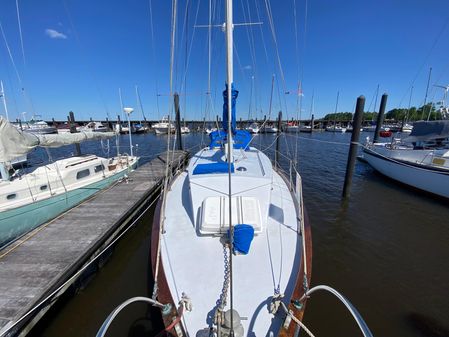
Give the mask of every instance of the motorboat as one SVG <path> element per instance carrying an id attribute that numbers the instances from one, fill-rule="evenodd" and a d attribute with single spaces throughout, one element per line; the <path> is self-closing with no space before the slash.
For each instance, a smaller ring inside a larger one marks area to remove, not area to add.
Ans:
<path id="1" fill-rule="evenodd" d="M 347 130 L 347 128 L 343 127 L 340 125 L 334 125 L 336 124 L 328 126 L 327 126 L 325 130 L 328 132 L 343 133 L 345 133 Z"/>
<path id="2" fill-rule="evenodd" d="M 290 121 L 292 122 L 288 122 L 284 129 L 286 132 L 291 133 L 295 133 L 299 132 L 300 126 L 300 124 L 296 122 Z"/>
<path id="3" fill-rule="evenodd" d="M 278 128 L 276 127 L 272 124 L 271 124 L 262 125 L 262 126 L 260 130 L 261 133 L 273 134 L 278 133 Z"/>
<path id="4" fill-rule="evenodd" d="M 34 119 L 27 122 L 22 122 L 22 127 L 23 131 L 35 134 L 53 134 L 58 132 L 57 128 L 53 126 L 49 126 L 48 123 L 42 120 L 34 120 Z"/>
<path id="5" fill-rule="evenodd" d="M 173 123 L 171 122 L 169 122 L 169 120 L 168 116 L 164 116 L 159 123 L 153 124 L 152 127 L 156 134 L 168 134 L 170 129 L 171 134 L 172 133 L 175 133 L 175 127 Z"/>
<path id="6" fill-rule="evenodd" d="M 258 134 L 260 131 L 260 127 L 258 123 L 254 122 L 250 124 L 246 129 L 249 133 L 254 134 Z"/>
<path id="7" fill-rule="evenodd" d="M 144 123 L 137 123 L 133 125 L 135 134 L 136 133 L 145 133 L 149 131 L 151 129 Z"/>
<path id="8" fill-rule="evenodd" d="M 406 123 L 402 126 L 401 131 L 401 132 L 406 133 L 411 133 L 413 129 L 413 124 Z"/>
<path id="9" fill-rule="evenodd" d="M 108 130 L 108 128 L 100 122 L 92 121 L 86 124 L 87 125 L 77 127 L 76 130 L 79 132 L 107 132 Z"/>

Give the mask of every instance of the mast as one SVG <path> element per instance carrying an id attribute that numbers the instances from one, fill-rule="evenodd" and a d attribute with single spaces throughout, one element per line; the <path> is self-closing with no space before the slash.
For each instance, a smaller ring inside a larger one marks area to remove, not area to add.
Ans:
<path id="1" fill-rule="evenodd" d="M 3 83 L 4 82 L 0 81 L 0 86 L 1 90 L 0 93 L 0 97 L 2 97 L 4 108 L 6 116 L 6 118 L 9 122 L 9 117 L 7 108 L 5 92 L 4 91 Z"/>
<path id="2" fill-rule="evenodd" d="M 425 110 L 427 102 L 427 99 L 429 87 L 430 81 L 431 79 L 432 67 L 430 67 L 429 72 L 427 84 L 426 91 L 425 95 L 423 108 L 422 110 L 421 119 L 423 119 L 425 114 Z"/>
<path id="3" fill-rule="evenodd" d="M 232 141 L 232 94 L 233 72 L 233 13 L 232 0 L 226 0 L 226 32 L 227 54 L 227 80 L 228 88 L 227 86 L 228 112 L 228 135 L 227 139 L 228 153 L 228 184 L 229 188 L 228 192 L 229 204 L 229 220 L 230 242 L 229 262 L 230 274 L 230 329 L 230 337 L 234 337 L 233 308 L 233 266 L 232 261 L 233 249 L 234 229 L 232 223 L 232 198 L 231 175 L 231 171 L 233 159 L 232 148 L 233 148 Z"/>
<path id="4" fill-rule="evenodd" d="M 226 52 L 227 60 L 227 80 L 228 88 L 227 86 L 228 102 L 228 160 L 229 166 L 233 162 L 232 147 L 232 132 L 231 128 L 232 124 L 232 95 L 233 73 L 233 27 L 232 4 L 232 0 L 226 0 L 226 32 L 227 54 Z"/>
<path id="5" fill-rule="evenodd" d="M 337 91 L 337 95 L 335 108 L 334 117 L 334 124 L 333 129 L 335 130 L 337 118 L 338 103 L 339 101 L 339 91 Z"/>
<path id="6" fill-rule="evenodd" d="M 374 105 L 374 113 L 373 112 L 371 121 L 375 120 L 374 119 L 374 114 L 375 112 L 376 114 L 376 109 L 378 97 L 379 89 L 379 85 L 378 83 L 376 90 L 375 100 Z"/>
<path id="7" fill-rule="evenodd" d="M 146 123 L 146 117 L 144 113 L 143 107 L 140 96 L 137 84 L 135 87 L 136 92 L 137 102 L 140 107 L 141 112 L 144 120 Z"/>

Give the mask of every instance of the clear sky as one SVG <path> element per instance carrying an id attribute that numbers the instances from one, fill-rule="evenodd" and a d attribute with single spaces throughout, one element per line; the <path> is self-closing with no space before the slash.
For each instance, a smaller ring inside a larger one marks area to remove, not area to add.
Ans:
<path id="1" fill-rule="evenodd" d="M 302 118 L 309 118 L 313 95 L 315 116 L 319 117 L 334 111 L 338 90 L 340 94 L 338 110 L 353 112 L 357 95 L 366 95 L 366 110 L 373 110 L 376 87 L 389 94 L 388 108 L 408 106 L 410 88 L 413 84 L 412 106 L 423 104 L 429 68 L 433 68 L 428 100 L 439 100 L 443 92 L 432 84 L 449 85 L 449 0 L 276 0 L 234 0 L 234 23 L 263 21 L 262 26 L 235 26 L 235 85 L 240 91 L 237 113 L 243 119 L 268 115 L 272 77 L 275 73 L 272 109 L 272 117 L 282 108 L 285 118 L 295 117 L 298 111 L 296 94 L 298 82 L 302 81 Z M 135 85 L 138 85 L 145 115 L 149 119 L 158 119 L 169 111 L 169 84 L 171 0 L 43 0 L 2 0 L 0 20 L 9 47 L 0 33 L 0 78 L 4 83 L 10 119 L 38 114 L 44 119 L 65 119 L 71 109 L 78 119 L 115 119 L 120 110 L 119 93 L 121 87 L 124 105 L 134 107 L 133 119 L 143 118 L 136 100 Z M 181 92 L 181 113 L 188 119 L 199 119 L 221 113 L 221 92 L 226 78 L 224 35 L 219 27 L 212 28 L 211 75 L 212 108 L 206 107 L 208 84 L 208 29 L 194 26 L 207 24 L 209 19 L 209 0 L 178 0 L 177 32 L 174 77 L 174 90 Z M 222 0 L 212 0 L 212 23 L 219 26 L 224 20 L 224 5 Z M 18 24 L 16 2 L 19 8 L 21 31 Z M 270 25 L 268 12 L 272 14 L 274 26 Z M 276 44 L 271 30 L 275 30 Z M 11 62 L 8 47 L 15 65 Z"/>

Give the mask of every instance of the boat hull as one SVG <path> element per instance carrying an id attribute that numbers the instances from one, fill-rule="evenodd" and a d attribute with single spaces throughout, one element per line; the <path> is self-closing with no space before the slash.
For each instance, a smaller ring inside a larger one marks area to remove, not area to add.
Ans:
<path id="1" fill-rule="evenodd" d="M 384 156 L 368 148 L 364 148 L 364 159 L 375 169 L 382 174 L 390 178 L 410 186 L 444 198 L 449 198 L 449 170 L 438 169 L 423 165 L 414 164 Z"/>
<path id="2" fill-rule="evenodd" d="M 26 205 L 5 211 L 0 213 L 0 247 L 4 246 L 24 234 L 47 222 L 80 203 L 106 187 L 126 174 L 129 171 L 125 169 L 111 176 L 83 187 Z M 133 167 L 137 166 L 137 162 L 132 166 Z"/>
<path id="3" fill-rule="evenodd" d="M 155 280 L 158 288 L 158 300 L 162 303 L 167 303 L 171 304 L 171 311 L 162 316 L 165 327 L 169 327 L 178 315 L 176 308 L 178 305 L 176 299 L 178 289 L 172 289 L 171 282 L 167 279 L 171 278 L 172 266 L 170 261 L 168 267 L 164 263 L 164 259 L 160 260 L 159 265 L 156 267 L 160 248 L 163 250 L 167 248 L 160 247 L 161 241 L 161 218 L 163 215 L 162 207 L 163 203 L 162 195 L 157 205 L 153 221 L 151 245 L 151 258 L 153 277 L 155 277 L 157 267 L 158 269 L 157 276 Z M 296 256 L 300 255 L 299 261 L 295 263 L 297 272 L 293 271 L 290 278 L 288 289 L 286 292 L 286 302 L 290 303 L 288 307 L 298 319 L 302 320 L 304 314 L 305 304 L 299 309 L 292 304 L 290 300 L 301 298 L 304 293 L 304 263 L 307 263 L 308 269 L 307 280 L 310 285 L 312 261 L 311 229 L 306 211 L 304 211 L 304 242 L 306 242 L 306 261 L 304 261 L 304 256 L 301 252 L 302 245 L 298 243 L 296 247 Z M 287 328 L 282 327 L 283 319 L 284 315 L 279 313 L 271 317 L 273 330 L 275 336 L 280 336 L 284 337 L 291 336 L 295 336 L 296 326 L 293 321 Z M 186 331 L 185 322 L 182 324 L 178 324 L 178 328 L 182 329 L 184 336 L 193 335 L 202 336 L 201 331 Z M 171 183 L 170 191 L 182 173 L 180 173 Z M 284 175 L 278 174 L 284 181 L 287 187 L 288 183 Z M 250 335 L 256 331 L 245 331 L 245 335 Z M 292 198 L 296 198 L 294 192 L 290 191 Z M 167 333 L 175 335 L 174 329 Z M 199 299 L 191 298 L 196 304 Z"/>

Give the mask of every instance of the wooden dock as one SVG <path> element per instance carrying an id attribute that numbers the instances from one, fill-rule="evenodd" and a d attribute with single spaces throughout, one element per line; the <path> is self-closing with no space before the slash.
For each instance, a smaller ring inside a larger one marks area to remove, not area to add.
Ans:
<path id="1" fill-rule="evenodd" d="M 93 259 L 125 229 L 130 226 L 140 213 L 149 205 L 150 201 L 161 185 L 165 174 L 167 153 L 159 156 L 130 173 L 128 179 L 114 184 L 110 187 L 97 193 L 93 197 L 46 224 L 39 227 L 0 252 L 0 336 L 25 335 L 53 304 L 55 299 L 66 291 L 78 278 L 79 271 Z M 183 151 L 177 151 L 169 155 L 170 165 L 172 172 L 182 167 L 189 155 Z"/>

